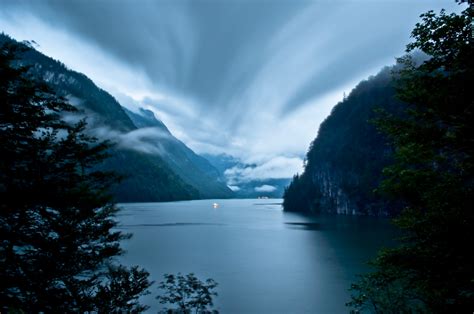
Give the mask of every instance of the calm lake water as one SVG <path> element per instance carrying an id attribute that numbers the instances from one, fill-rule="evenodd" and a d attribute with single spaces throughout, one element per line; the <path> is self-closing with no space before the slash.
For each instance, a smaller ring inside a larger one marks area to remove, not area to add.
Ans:
<path id="1" fill-rule="evenodd" d="M 363 217 L 310 217 L 282 211 L 281 200 L 266 200 L 247 199 L 243 200 L 206 200 L 164 203 L 146 203 L 120 204 L 122 210 L 119 216 L 122 231 L 133 233 L 132 239 L 123 243 L 127 253 L 122 259 L 125 264 L 142 266 L 150 272 L 153 280 L 161 281 L 164 273 L 194 273 L 201 279 L 212 278 L 219 283 L 215 308 L 222 313 L 347 313 L 346 302 L 350 299 L 348 289 L 358 274 L 367 270 L 365 262 L 371 258 L 381 246 L 390 245 L 395 233 L 388 220 Z M 161 307 L 154 299 L 158 291 L 155 284 L 151 289 L 152 294 L 144 298 L 144 302 L 152 306 L 150 312 L 155 312 Z M 219 203 L 218 209 L 211 206 L 215 202 Z"/>

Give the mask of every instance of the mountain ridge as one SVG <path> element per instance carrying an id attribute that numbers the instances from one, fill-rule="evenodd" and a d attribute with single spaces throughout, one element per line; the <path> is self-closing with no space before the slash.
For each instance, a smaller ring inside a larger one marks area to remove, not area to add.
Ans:
<path id="1" fill-rule="evenodd" d="M 179 155 L 174 162 L 165 159 L 163 154 L 152 154 L 142 151 L 131 145 L 115 145 L 110 152 L 111 157 L 107 159 L 101 167 L 118 173 L 125 178 L 112 190 L 116 200 L 120 202 L 153 201 L 167 201 L 209 198 L 228 198 L 233 196 L 232 191 L 216 177 L 212 177 L 212 166 L 208 164 L 209 170 L 204 177 L 208 182 L 204 185 L 199 184 L 199 180 L 193 180 L 193 173 L 187 173 L 181 170 L 179 161 L 183 161 L 182 154 L 188 154 L 186 162 L 199 162 L 201 166 L 191 165 L 186 168 L 196 172 L 195 177 L 203 177 L 202 170 L 206 167 L 204 158 L 200 159 L 195 153 L 174 137 L 164 124 L 144 110 L 134 118 L 136 123 L 141 117 L 143 123 L 139 126 L 135 125 L 126 109 L 109 93 L 98 86 L 84 74 L 67 68 L 64 64 L 41 53 L 26 43 L 20 43 L 2 32 L 0 36 L 0 44 L 6 43 L 20 45 L 26 48 L 19 56 L 18 65 L 30 66 L 28 74 L 37 79 L 45 82 L 59 95 L 70 99 L 73 104 L 80 109 L 87 119 L 90 129 L 102 139 L 121 139 L 125 136 L 146 128 L 147 121 L 160 130 L 167 133 L 170 139 L 165 145 Z M 138 138 L 138 142 L 153 146 L 159 151 L 163 138 L 160 137 L 154 140 Z"/>

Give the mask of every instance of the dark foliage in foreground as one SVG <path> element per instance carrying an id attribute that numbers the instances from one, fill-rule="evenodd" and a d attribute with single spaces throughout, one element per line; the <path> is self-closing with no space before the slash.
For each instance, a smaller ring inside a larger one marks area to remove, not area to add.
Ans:
<path id="1" fill-rule="evenodd" d="M 165 275 L 165 280 L 159 284 L 159 289 L 164 291 L 164 294 L 158 296 L 157 298 L 161 304 L 169 304 L 176 305 L 178 308 L 165 308 L 161 313 L 198 313 L 202 314 L 209 313 L 218 313 L 218 310 L 212 310 L 213 302 L 213 297 L 218 296 L 217 292 L 213 291 L 218 285 L 213 279 L 207 279 L 204 283 L 200 280 L 192 273 L 185 275 L 177 274 L 178 275 L 168 274 Z"/>
<path id="2" fill-rule="evenodd" d="M 116 225 L 114 218 L 117 208 L 110 200 L 109 188 L 118 178 L 113 174 L 97 170 L 97 166 L 106 158 L 109 145 L 85 134 L 85 121 L 70 125 L 62 119 L 61 115 L 77 111 L 63 99 L 51 91 L 47 86 L 28 77 L 28 68 L 19 66 L 15 61 L 16 55 L 26 49 L 24 45 L 10 43 L 0 47 L 0 272 L 0 312 L 74 312 L 97 311 L 113 312 L 126 311 L 140 311 L 144 309 L 136 300 L 150 285 L 147 272 L 136 267 L 131 269 L 113 265 L 112 258 L 122 253 L 119 241 L 129 236 L 112 230 Z"/>
<path id="3" fill-rule="evenodd" d="M 474 100 L 472 90 L 474 83 L 474 44 L 472 34 L 473 8 L 468 8 L 460 14 L 447 14 L 443 11 L 438 15 L 430 11 L 422 15 L 422 20 L 411 33 L 415 41 L 407 46 L 407 52 L 418 49 L 429 55 L 430 59 L 418 66 L 408 57 L 400 59 L 405 66 L 398 74 L 398 96 L 409 105 L 405 119 L 397 118 L 387 114 L 379 118 L 378 125 L 390 138 L 395 146 L 395 163 L 383 171 L 387 178 L 382 185 L 382 189 L 405 203 L 404 210 L 394 222 L 405 232 L 400 245 L 393 249 L 382 251 L 373 262 L 374 272 L 364 276 L 353 287 L 353 300 L 349 304 L 356 312 L 367 311 L 378 313 L 406 313 L 417 312 L 440 313 L 471 313 L 474 307 L 474 257 L 470 244 L 474 237 L 473 170 L 474 129 L 473 118 Z"/>

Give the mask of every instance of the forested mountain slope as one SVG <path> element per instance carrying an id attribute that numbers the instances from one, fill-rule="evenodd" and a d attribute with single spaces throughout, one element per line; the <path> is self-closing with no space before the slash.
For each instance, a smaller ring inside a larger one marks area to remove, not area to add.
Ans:
<path id="1" fill-rule="evenodd" d="M 199 193 L 201 198 L 228 198 L 233 196 L 232 192 L 221 178 L 218 170 L 211 165 L 208 160 L 193 151 L 182 142 L 173 136 L 164 124 L 154 116 L 153 112 L 140 108 L 138 113 L 133 112 L 124 108 L 125 112 L 130 117 L 134 124 L 141 128 L 154 128 L 162 131 L 162 136 L 160 136 L 160 148 L 162 152 L 163 159 L 174 172 L 188 184 L 196 188 Z"/>
<path id="2" fill-rule="evenodd" d="M 232 197 L 232 192 L 224 183 L 220 182 L 218 176 L 212 176 L 212 166 L 193 152 L 171 134 L 161 121 L 149 116 L 149 112 L 144 111 L 134 115 L 126 112 L 113 96 L 95 85 L 93 81 L 83 74 L 69 69 L 59 62 L 42 54 L 31 47 L 26 51 L 20 54 L 19 63 L 31 66 L 29 73 L 38 79 L 46 82 L 60 95 L 68 98 L 81 112 L 82 116 L 72 118 L 76 119 L 86 117 L 91 133 L 103 139 L 109 139 L 118 144 L 110 151 L 111 157 L 102 165 L 105 169 L 115 171 L 124 177 L 123 181 L 115 187 L 114 193 L 117 201 L 165 201 L 209 198 Z M 0 45 L 4 43 L 19 44 L 5 34 L 0 34 Z M 152 128 L 151 134 L 143 134 L 142 128 Z M 156 136 L 158 131 L 167 132 L 167 136 Z M 207 180 L 205 184 L 193 178 L 200 178 Z M 204 176 L 202 170 L 211 167 L 207 171 Z M 183 155 L 189 158 L 183 161 Z M 129 142 L 130 138 L 136 142 Z M 131 116 L 135 117 L 132 122 Z"/>
<path id="3" fill-rule="evenodd" d="M 393 204 L 389 204 L 374 191 L 378 186 L 382 178 L 382 169 L 390 163 L 393 150 L 387 144 L 386 138 L 377 131 L 373 121 L 376 115 L 375 110 L 382 109 L 391 112 L 400 112 L 404 106 L 395 96 L 391 72 L 392 68 L 387 67 L 375 76 L 361 82 L 352 91 L 349 96 L 335 106 L 326 120 L 321 124 L 317 137 L 311 144 L 307 154 L 304 172 L 296 176 L 286 190 L 284 197 L 284 209 L 288 211 L 334 213 L 360 215 L 390 215 L 395 211 L 397 206 Z"/>

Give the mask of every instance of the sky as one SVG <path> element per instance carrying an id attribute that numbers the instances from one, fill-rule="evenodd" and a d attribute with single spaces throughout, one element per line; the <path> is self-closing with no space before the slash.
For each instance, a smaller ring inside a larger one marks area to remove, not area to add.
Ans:
<path id="1" fill-rule="evenodd" d="M 333 107 L 362 80 L 377 73 L 383 66 L 393 64 L 396 57 L 403 54 L 405 46 L 410 40 L 410 33 L 422 12 L 444 8 L 451 12 L 459 7 L 454 1 L 400 0 L 321 0 L 308 1 L 288 0 L 170 0 L 163 1 L 133 0 L 77 0 L 47 1 L 0 0 L 0 30 L 18 40 L 35 40 L 38 50 L 89 76 L 95 83 L 116 97 L 123 106 L 133 110 L 142 107 L 152 110 L 167 126 L 174 135 L 198 153 L 230 154 L 253 166 L 233 170 L 233 174 L 250 178 L 285 178 L 302 171 L 303 159 L 311 141 L 316 137 L 319 125 L 328 115 Z"/>

